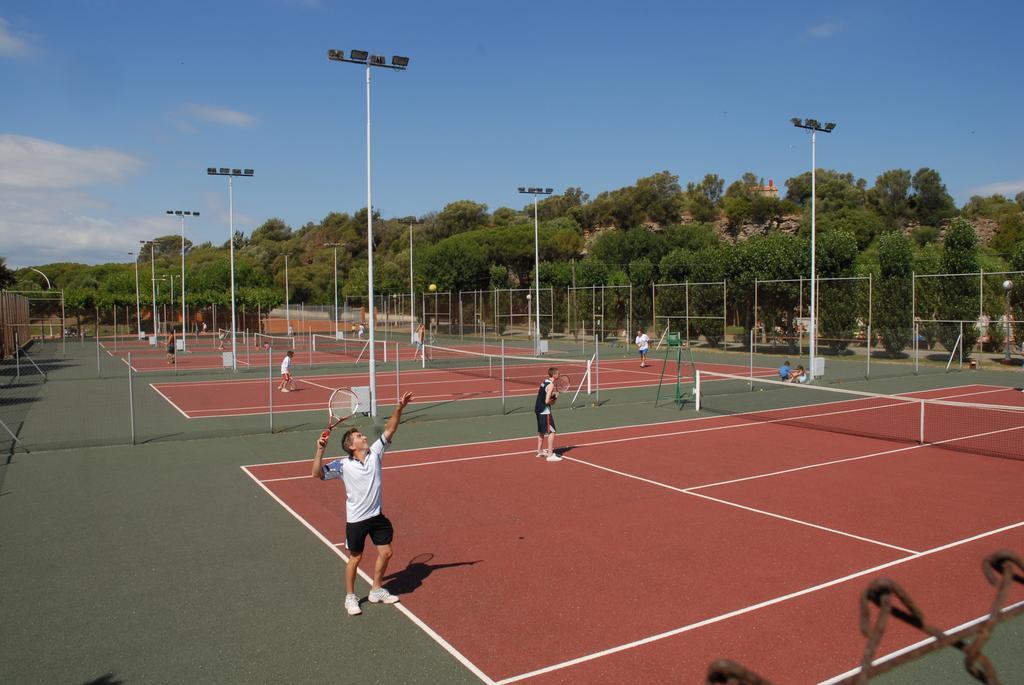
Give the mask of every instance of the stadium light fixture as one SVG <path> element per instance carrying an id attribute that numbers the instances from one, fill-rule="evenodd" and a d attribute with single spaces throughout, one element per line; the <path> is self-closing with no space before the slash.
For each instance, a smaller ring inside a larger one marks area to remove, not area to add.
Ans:
<path id="1" fill-rule="evenodd" d="M 366 71 L 366 105 L 367 117 L 366 121 L 367 161 L 367 239 L 369 326 L 369 363 L 370 416 L 377 417 L 376 360 L 375 337 L 373 249 L 373 212 L 371 170 L 372 166 L 371 143 L 371 68 L 375 67 L 403 71 L 408 67 L 409 57 L 393 56 L 391 64 L 387 64 L 383 56 L 376 55 L 371 58 L 367 51 L 357 50 L 350 50 L 348 59 L 341 50 L 329 49 L 326 54 L 330 61 L 354 63 L 364 67 Z"/>
<path id="2" fill-rule="evenodd" d="M 817 132 L 831 133 L 836 127 L 836 123 L 828 122 L 823 128 L 818 120 L 810 118 L 806 119 L 802 122 L 797 118 L 791 118 L 793 126 L 811 131 L 812 153 L 811 224 L 811 242 L 810 249 L 811 253 L 810 304 L 810 362 L 809 377 L 812 381 L 816 376 L 817 352 L 817 344 L 816 257 L 816 136 Z"/>
<path id="3" fill-rule="evenodd" d="M 529 187 L 530 188 L 519 187 L 518 190 L 521 194 L 528 194 L 532 195 L 534 199 L 535 229 L 535 290 L 534 305 L 536 314 L 535 339 L 535 353 L 540 355 L 540 338 L 541 334 L 540 317 L 539 261 L 539 232 L 538 209 L 538 197 L 542 195 L 549 195 L 553 192 L 553 188 Z"/>
<path id="4" fill-rule="evenodd" d="M 232 357 L 232 369 L 237 371 L 237 335 L 236 312 L 234 254 L 234 242 L 235 234 L 233 224 L 233 177 L 254 177 L 254 169 L 242 169 L 222 167 L 217 168 L 207 167 L 207 174 L 213 176 L 227 176 L 229 192 L 229 241 L 230 263 L 231 305 L 231 335 Z"/>
<path id="5" fill-rule="evenodd" d="M 180 276 L 182 321 L 183 332 L 181 342 L 183 352 L 187 351 L 187 342 L 188 321 L 186 305 L 185 282 L 185 238 L 184 234 L 185 230 L 185 217 L 199 217 L 201 212 L 188 210 L 166 210 L 166 214 L 179 217 L 180 221 L 181 249 L 181 272 Z"/>

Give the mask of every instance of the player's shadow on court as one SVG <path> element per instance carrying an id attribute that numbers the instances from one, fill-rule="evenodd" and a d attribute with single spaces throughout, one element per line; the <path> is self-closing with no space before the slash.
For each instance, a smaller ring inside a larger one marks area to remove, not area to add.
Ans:
<path id="1" fill-rule="evenodd" d="M 385 577 L 386 584 L 389 591 L 399 595 L 413 592 L 420 587 L 428 576 L 438 570 L 462 566 L 471 566 L 483 560 L 434 564 L 429 563 L 434 557 L 433 553 L 422 553 L 413 557 L 405 568 Z"/>

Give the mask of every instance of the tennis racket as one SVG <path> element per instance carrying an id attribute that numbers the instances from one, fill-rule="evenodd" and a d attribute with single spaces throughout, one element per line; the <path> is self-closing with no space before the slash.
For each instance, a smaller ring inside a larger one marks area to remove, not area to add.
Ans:
<path id="1" fill-rule="evenodd" d="M 571 378 L 566 375 L 560 375 L 555 381 L 555 388 L 556 392 L 560 393 L 569 390 L 572 384 Z"/>
<path id="2" fill-rule="evenodd" d="M 322 434 L 321 438 L 328 438 L 332 430 L 356 413 L 363 410 L 356 395 L 350 390 L 343 388 L 339 388 L 334 391 L 330 397 L 328 404 L 329 419 L 327 428 Z"/>

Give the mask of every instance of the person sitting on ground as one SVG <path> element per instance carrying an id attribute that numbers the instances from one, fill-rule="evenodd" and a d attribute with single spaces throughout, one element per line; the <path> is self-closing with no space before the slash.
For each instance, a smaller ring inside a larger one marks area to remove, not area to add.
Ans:
<path id="1" fill-rule="evenodd" d="M 803 366 L 802 365 L 798 365 L 795 370 L 791 371 L 787 380 L 787 382 L 803 384 L 808 383 L 808 376 Z"/>
<path id="2" fill-rule="evenodd" d="M 778 368 L 778 373 L 780 380 L 784 382 L 790 380 L 791 375 L 793 370 L 788 360 L 783 363 L 783 365 Z"/>

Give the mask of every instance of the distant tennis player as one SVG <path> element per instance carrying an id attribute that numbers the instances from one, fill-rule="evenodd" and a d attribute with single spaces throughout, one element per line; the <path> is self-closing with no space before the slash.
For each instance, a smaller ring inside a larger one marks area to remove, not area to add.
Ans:
<path id="1" fill-rule="evenodd" d="M 294 386 L 293 379 L 290 371 L 292 359 L 294 355 L 293 351 L 289 349 L 282 361 L 280 369 L 281 377 L 281 382 L 278 389 L 282 392 L 290 392 Z"/>
<path id="2" fill-rule="evenodd" d="M 559 376 L 559 370 L 555 367 L 550 367 L 547 372 L 547 376 L 540 385 L 535 402 L 535 412 L 537 420 L 538 435 L 537 450 L 537 457 L 545 458 L 550 462 L 562 461 L 562 457 L 554 452 L 553 446 L 556 430 L 552 409 L 558 397 L 555 382 Z M 547 441 L 546 451 L 544 447 L 545 437 Z"/>
<path id="3" fill-rule="evenodd" d="M 168 364 L 172 365 L 175 363 L 176 341 L 175 333 L 171 331 L 167 338 L 166 349 Z"/>
<path id="4" fill-rule="evenodd" d="M 358 597 L 355 593 L 355 581 L 367 535 L 372 540 L 378 554 L 374 570 L 372 585 L 368 598 L 371 603 L 394 604 L 400 599 L 381 586 L 383 578 L 392 555 L 393 526 L 382 511 L 382 458 L 397 430 L 403 410 L 412 399 L 412 393 L 405 393 L 387 423 L 381 436 L 371 445 L 364 434 L 354 427 L 346 431 L 342 438 L 342 447 L 348 456 L 335 459 L 324 465 L 321 461 L 330 435 L 319 437 L 312 465 L 312 477 L 324 480 L 342 479 L 346 495 L 346 546 L 350 553 L 345 572 L 346 592 L 344 607 L 350 615 L 362 614 Z"/>
<path id="5" fill-rule="evenodd" d="M 424 323 L 421 321 L 417 329 L 414 342 L 416 349 L 416 355 L 414 359 L 418 358 L 422 360 L 424 353 L 424 346 L 426 342 L 425 335 L 426 337 L 426 329 Z"/>
<path id="6" fill-rule="evenodd" d="M 638 333 L 635 340 L 635 345 L 637 346 L 640 357 L 640 364 L 641 368 L 645 368 L 650 365 L 646 363 L 650 339 L 645 333 L 643 329 L 638 329 Z"/>
<path id="7" fill-rule="evenodd" d="M 227 336 L 227 330 L 218 331 L 218 345 L 217 350 L 224 350 L 225 343 Z"/>

